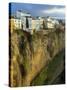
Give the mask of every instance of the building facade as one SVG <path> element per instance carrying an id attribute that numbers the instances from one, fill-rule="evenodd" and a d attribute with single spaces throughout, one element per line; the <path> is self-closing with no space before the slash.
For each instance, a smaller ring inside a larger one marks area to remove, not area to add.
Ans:
<path id="1" fill-rule="evenodd" d="M 59 24 L 58 20 L 56 20 L 50 17 L 48 17 L 47 20 L 47 28 L 50 29 L 54 29 L 56 25 L 57 27 Z"/>
<path id="2" fill-rule="evenodd" d="M 14 31 L 12 30 L 22 29 L 22 24 L 20 19 L 15 17 L 11 17 L 9 20 L 9 28 L 11 31 L 12 32 Z"/>
<path id="3" fill-rule="evenodd" d="M 40 29 L 40 20 L 36 18 L 32 18 L 32 30 L 34 30 L 39 31 Z"/>
<path id="4" fill-rule="evenodd" d="M 37 31 L 41 31 L 39 30 L 45 29 L 45 25 L 46 23 L 45 18 L 39 17 L 35 17 L 37 18 L 33 18 L 32 21 L 32 29 L 35 29 Z"/>
<path id="5" fill-rule="evenodd" d="M 16 13 L 16 17 L 21 19 L 23 31 L 24 30 L 28 31 L 26 30 L 30 31 L 32 28 L 32 18 L 30 13 L 24 12 L 20 10 L 19 9 Z"/>

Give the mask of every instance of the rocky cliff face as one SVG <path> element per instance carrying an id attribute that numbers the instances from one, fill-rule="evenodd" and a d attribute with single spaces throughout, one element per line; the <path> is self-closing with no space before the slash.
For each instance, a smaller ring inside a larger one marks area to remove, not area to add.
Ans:
<path id="1" fill-rule="evenodd" d="M 10 86 L 30 86 L 33 79 L 35 79 L 35 78 L 41 71 L 45 66 L 45 69 L 48 65 L 50 61 L 51 62 L 54 57 L 63 49 L 64 49 L 65 45 L 64 42 L 65 44 L 64 36 L 64 32 L 60 31 L 61 30 L 51 31 L 41 31 L 37 32 L 32 35 L 28 33 L 21 30 L 19 30 L 21 31 L 18 30 L 14 31 L 12 34 L 11 32 L 10 43 L 10 51 L 11 49 L 10 53 L 11 51 L 10 55 L 10 59 L 9 64 L 10 64 L 9 69 L 10 77 L 9 75 L 10 81 Z M 47 72 L 45 71 L 46 73 L 44 74 L 47 74 Z M 35 85 L 34 83 L 33 85 Z"/>

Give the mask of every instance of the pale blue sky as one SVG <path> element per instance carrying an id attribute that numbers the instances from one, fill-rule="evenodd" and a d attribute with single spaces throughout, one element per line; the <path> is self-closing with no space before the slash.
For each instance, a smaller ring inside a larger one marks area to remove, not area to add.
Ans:
<path id="1" fill-rule="evenodd" d="M 63 19 L 65 18 L 65 6 L 59 5 L 54 5 L 40 4 L 35 4 L 21 3 L 11 3 L 10 6 L 11 4 L 11 8 L 10 7 L 9 12 L 11 10 L 11 14 L 15 14 L 17 10 L 21 10 L 31 13 L 32 16 L 45 16 L 43 17 L 48 16 L 50 16 Z"/>

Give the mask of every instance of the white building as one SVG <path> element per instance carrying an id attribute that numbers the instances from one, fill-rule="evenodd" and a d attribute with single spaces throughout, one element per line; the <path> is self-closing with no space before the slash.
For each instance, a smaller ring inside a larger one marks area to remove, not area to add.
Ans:
<path id="1" fill-rule="evenodd" d="M 26 30 L 30 31 L 32 28 L 32 18 L 30 13 L 24 12 L 20 10 L 19 9 L 16 13 L 16 16 L 21 19 L 22 23 L 23 27 L 22 25 L 24 31 L 25 30 L 28 31 Z"/>
<path id="2" fill-rule="evenodd" d="M 39 31 L 40 29 L 40 20 L 37 18 L 32 18 L 32 30 L 34 30 Z"/>
<path id="3" fill-rule="evenodd" d="M 14 21 L 15 29 L 22 29 L 22 23 L 21 19 L 17 18 L 14 18 Z"/>
<path id="4" fill-rule="evenodd" d="M 44 26 L 45 23 L 45 19 L 41 17 L 35 17 L 37 18 L 32 18 L 32 29 L 36 29 L 34 30 L 39 31 L 43 29 L 44 29 L 45 24 Z"/>
<path id="5" fill-rule="evenodd" d="M 54 19 L 50 17 L 48 17 L 47 20 L 47 28 L 49 28 L 51 29 L 55 28 L 56 25 L 60 25 L 59 24 L 58 20 Z"/>
<path id="6" fill-rule="evenodd" d="M 11 16 L 9 19 L 9 24 L 10 26 L 9 27 L 11 31 L 11 32 L 18 29 L 22 29 L 22 24 L 21 19 L 14 17 L 16 16 Z"/>

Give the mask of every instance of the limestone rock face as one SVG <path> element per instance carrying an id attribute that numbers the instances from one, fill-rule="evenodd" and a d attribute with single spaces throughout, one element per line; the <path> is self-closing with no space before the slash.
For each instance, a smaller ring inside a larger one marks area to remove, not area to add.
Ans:
<path id="1" fill-rule="evenodd" d="M 45 69 L 45 76 L 42 76 L 46 79 L 48 75 L 47 71 L 46 67 L 47 68 L 49 64 L 58 53 L 64 49 L 65 45 L 64 42 L 65 44 L 64 32 L 60 31 L 58 34 L 57 31 L 49 32 L 50 31 L 42 31 L 36 32 L 32 35 L 29 33 L 25 32 L 21 30 L 15 30 L 12 34 L 11 32 L 10 43 L 10 53 L 11 51 L 9 61 L 10 64 L 9 67 L 10 81 L 10 85 L 11 87 L 24 86 L 30 86 L 32 81 L 37 78 L 34 78 L 41 72 L 44 67 Z M 62 64 L 61 62 L 61 66 L 62 68 Z M 38 85 L 37 82 L 36 85 Z M 34 85 L 36 84 L 31 84 Z M 46 32 L 46 34 L 44 33 Z"/>

